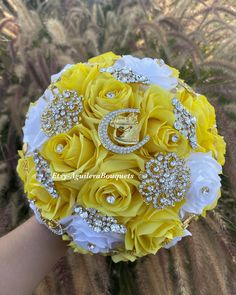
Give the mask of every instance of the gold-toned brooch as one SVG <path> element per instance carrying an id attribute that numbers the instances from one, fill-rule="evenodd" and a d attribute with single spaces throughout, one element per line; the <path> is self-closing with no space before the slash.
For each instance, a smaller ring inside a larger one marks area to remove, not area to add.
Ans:
<path id="1" fill-rule="evenodd" d="M 126 109 L 121 109 L 108 113 L 101 121 L 98 128 L 98 134 L 103 146 L 107 149 L 115 153 L 123 154 L 127 154 L 132 152 L 138 149 L 148 142 L 150 138 L 148 134 L 145 138 L 139 141 L 139 136 L 140 128 L 138 120 L 138 113 L 141 112 L 137 109 L 128 108 Z M 108 128 L 110 127 L 114 128 L 112 137 L 113 141 L 110 139 Z M 124 116 L 125 112 L 129 114 L 128 116 Z"/>

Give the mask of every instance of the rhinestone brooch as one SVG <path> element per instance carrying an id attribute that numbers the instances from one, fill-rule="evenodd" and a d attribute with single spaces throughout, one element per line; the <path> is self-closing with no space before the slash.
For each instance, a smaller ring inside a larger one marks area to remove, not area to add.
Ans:
<path id="1" fill-rule="evenodd" d="M 40 120 L 41 125 L 40 126 L 42 131 L 49 137 L 60 133 L 69 131 L 73 126 L 78 123 L 79 119 L 78 115 L 82 112 L 83 108 L 82 101 L 82 96 L 78 96 L 77 92 L 73 90 L 66 90 L 61 94 L 57 88 L 53 88 L 52 93 L 53 91 L 53 99 L 48 104 L 41 116 Z"/>
<path id="2" fill-rule="evenodd" d="M 177 98 L 173 98 L 172 100 L 172 104 L 174 107 L 175 120 L 174 124 L 174 128 L 180 132 L 183 136 L 189 140 L 190 145 L 193 149 L 197 148 L 196 131 L 196 118 L 192 116 L 188 110 L 183 106 Z"/>
<path id="3" fill-rule="evenodd" d="M 177 154 L 173 153 L 164 154 L 160 152 L 156 157 L 146 162 L 145 167 L 145 171 L 140 175 L 142 180 L 139 186 L 139 191 L 144 198 L 147 204 L 153 203 L 154 208 L 161 209 L 171 206 L 174 206 L 175 204 L 183 199 L 190 185 L 190 169 L 185 165 L 185 161 L 177 156 Z"/>
<path id="4" fill-rule="evenodd" d="M 34 162 L 36 166 L 36 179 L 43 185 L 53 198 L 58 198 L 58 195 L 55 188 L 54 181 L 53 181 L 51 176 L 50 167 L 48 163 L 42 156 L 37 153 L 39 152 L 34 152 L 33 156 Z"/>
<path id="5" fill-rule="evenodd" d="M 143 75 L 141 75 L 136 73 L 131 69 L 127 67 L 109 67 L 107 68 L 102 68 L 101 67 L 100 72 L 105 73 L 103 72 L 109 73 L 117 80 L 118 80 L 124 83 L 135 83 L 150 84 L 150 82 L 148 78 Z"/>
<path id="6" fill-rule="evenodd" d="M 111 216 L 101 215 L 96 209 L 92 208 L 90 208 L 86 209 L 81 206 L 76 206 L 74 209 L 75 214 L 78 214 L 88 225 L 91 228 L 96 232 L 107 232 L 105 233 L 112 232 L 122 234 L 126 234 L 126 228 L 123 224 L 118 224 L 117 220 L 113 217 Z"/>
<path id="7" fill-rule="evenodd" d="M 128 135 L 121 137 L 120 135 L 118 143 L 129 144 L 129 143 L 134 145 L 126 146 L 120 146 L 113 143 L 108 134 L 108 127 L 111 126 L 115 127 L 114 123 L 114 119 L 119 115 L 125 113 L 137 113 L 141 112 L 137 109 L 128 108 L 126 109 L 121 109 L 114 111 L 111 112 L 104 116 L 104 117 L 101 121 L 98 127 L 98 134 L 102 144 L 106 149 L 115 153 L 122 154 L 127 154 L 132 152 L 138 149 L 148 142 L 150 138 L 148 135 L 142 140 L 139 142 L 133 141 L 134 133 L 134 128 L 132 125 L 135 122 L 133 121 L 132 120 L 132 124 L 130 122 L 129 128 L 124 129 L 124 126 L 122 126 L 123 130 L 122 129 L 123 134 L 127 134 Z M 137 129 L 135 129 L 135 132 L 137 132 Z M 114 136 L 115 140 L 117 137 Z"/>

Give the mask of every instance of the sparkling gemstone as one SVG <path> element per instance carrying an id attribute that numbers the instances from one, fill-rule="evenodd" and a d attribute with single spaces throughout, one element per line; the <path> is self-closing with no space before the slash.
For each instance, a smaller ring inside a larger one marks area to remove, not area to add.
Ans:
<path id="1" fill-rule="evenodd" d="M 210 191 L 209 187 L 205 186 L 204 185 L 201 189 L 201 193 L 204 195 L 208 195 Z"/>
<path id="2" fill-rule="evenodd" d="M 70 92 L 68 91 L 64 91 L 63 93 L 64 97 L 69 98 L 70 96 Z"/>
<path id="3" fill-rule="evenodd" d="M 102 226 L 102 221 L 100 220 L 96 220 L 94 224 L 99 227 Z"/>
<path id="4" fill-rule="evenodd" d="M 99 227 L 95 227 L 92 229 L 96 232 L 101 232 L 101 228 Z"/>
<path id="5" fill-rule="evenodd" d="M 160 161 L 164 160 L 163 159 L 163 155 L 161 154 L 157 156 L 157 159 Z"/>
<path id="6" fill-rule="evenodd" d="M 130 70 L 128 68 L 124 68 L 122 71 L 123 74 L 129 74 Z"/>
<path id="7" fill-rule="evenodd" d="M 154 189 L 154 187 L 152 186 L 148 186 L 147 188 L 149 191 L 153 191 Z"/>
<path id="8" fill-rule="evenodd" d="M 174 123 L 174 127 L 178 130 L 180 130 L 182 128 L 182 124 L 180 122 L 176 121 Z"/>
<path id="9" fill-rule="evenodd" d="M 187 137 L 188 135 L 188 131 L 185 129 L 181 131 L 182 135 L 184 135 L 184 137 Z"/>
<path id="10" fill-rule="evenodd" d="M 170 164 L 172 167 L 176 165 L 176 161 L 174 160 L 173 159 L 170 163 Z"/>
<path id="11" fill-rule="evenodd" d="M 114 232 L 118 231 L 119 230 L 119 226 L 116 224 L 112 224 L 111 227 L 111 231 Z"/>
<path id="12" fill-rule="evenodd" d="M 60 144 L 59 143 L 56 147 L 56 151 L 59 153 L 61 153 L 63 151 L 64 147 L 64 145 Z"/>
<path id="13" fill-rule="evenodd" d="M 171 138 L 172 142 L 176 142 L 174 143 L 178 142 L 179 138 L 180 137 L 176 134 L 174 134 Z"/>
<path id="14" fill-rule="evenodd" d="M 85 210 L 84 212 L 80 214 L 81 218 L 85 219 L 88 218 L 88 214 Z"/>
<path id="15" fill-rule="evenodd" d="M 195 117 L 191 117 L 190 122 L 191 120 L 191 123 L 195 124 L 196 122 L 196 118 Z"/>
<path id="16" fill-rule="evenodd" d="M 150 84 L 150 82 L 147 77 L 143 76 L 144 75 L 139 75 L 132 71 L 133 70 L 126 67 L 119 67 L 121 68 L 113 67 L 109 67 L 107 68 L 102 68 L 101 67 L 100 72 L 107 72 L 113 75 L 114 78 L 124 83 L 137 83 Z"/>
<path id="17" fill-rule="evenodd" d="M 178 102 L 178 99 L 177 98 L 173 98 L 172 100 L 172 104 L 175 106 Z"/>
<path id="18" fill-rule="evenodd" d="M 154 172 L 158 172 L 159 171 L 159 167 L 157 166 L 156 165 L 153 169 Z"/>
<path id="19" fill-rule="evenodd" d="M 75 207 L 74 210 L 75 213 L 81 213 L 82 209 L 81 207 Z"/>
<path id="20" fill-rule="evenodd" d="M 114 98 L 115 97 L 115 93 L 113 92 L 108 92 L 107 94 L 106 92 L 106 97 L 110 99 Z"/>
<path id="21" fill-rule="evenodd" d="M 114 199 L 116 198 L 112 195 L 106 197 L 106 202 L 110 204 L 114 204 L 116 199 Z"/>
<path id="22" fill-rule="evenodd" d="M 147 202 L 151 202 L 152 201 L 152 197 L 150 196 L 151 197 L 147 197 L 146 200 Z"/>
<path id="23" fill-rule="evenodd" d="M 148 178 L 148 174 L 144 173 L 143 175 L 142 173 L 142 179 L 144 179 Z"/>
<path id="24" fill-rule="evenodd" d="M 88 247 L 87 245 L 89 251 L 94 250 L 96 246 L 96 245 L 92 243 L 88 243 Z"/>

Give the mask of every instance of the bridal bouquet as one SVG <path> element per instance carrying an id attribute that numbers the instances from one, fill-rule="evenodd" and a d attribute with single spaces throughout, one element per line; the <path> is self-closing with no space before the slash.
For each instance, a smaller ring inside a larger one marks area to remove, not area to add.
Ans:
<path id="1" fill-rule="evenodd" d="M 194 92 L 179 76 L 178 70 L 167 65 L 161 59 L 139 58 L 128 55 L 119 56 L 109 52 L 88 60 L 88 62 L 65 66 L 63 70 L 51 77 L 51 83 L 39 99 L 30 104 L 23 130 L 23 146 L 17 168 L 18 173 L 23 182 L 30 206 L 39 222 L 45 225 L 54 233 L 62 236 L 76 252 L 109 255 L 116 262 L 123 260 L 134 260 L 150 253 L 155 254 L 161 247 L 168 248 L 172 247 L 185 236 L 192 236 L 188 228 L 191 219 L 206 215 L 206 211 L 214 208 L 220 196 L 222 165 L 224 164 L 225 144 L 223 138 L 218 134 L 214 109 L 205 96 Z"/>

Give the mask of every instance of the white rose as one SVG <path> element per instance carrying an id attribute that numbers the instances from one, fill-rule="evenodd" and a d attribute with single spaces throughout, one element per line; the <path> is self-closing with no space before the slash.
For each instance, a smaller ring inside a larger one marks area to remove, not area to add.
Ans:
<path id="1" fill-rule="evenodd" d="M 168 90 L 170 90 L 176 87 L 178 83 L 178 80 L 174 77 L 170 77 L 173 73 L 171 69 L 165 64 L 163 60 L 160 60 L 160 64 L 158 64 L 157 59 L 147 58 L 140 59 L 136 57 L 134 57 L 130 55 L 124 55 L 124 56 L 115 62 L 114 67 L 120 68 L 125 66 L 126 67 L 130 68 L 136 73 L 144 76 L 149 79 L 149 81 L 153 84 L 155 84 L 164 88 Z"/>
<path id="2" fill-rule="evenodd" d="M 25 126 L 23 128 L 23 142 L 27 143 L 28 145 L 27 151 L 27 155 L 31 154 L 35 150 L 40 148 L 45 141 L 49 138 L 41 131 L 40 126 L 40 117 L 48 103 L 48 102 L 52 100 L 53 96 L 52 92 L 48 89 L 44 92 L 44 93 L 35 103 L 31 103 L 28 112 L 26 116 Z M 69 69 L 72 65 L 68 64 L 58 73 L 54 75 L 51 76 L 51 82 L 55 82 L 61 75 L 65 70 Z"/>
<path id="3" fill-rule="evenodd" d="M 192 153 L 186 161 L 187 166 L 191 169 L 191 185 L 186 195 L 186 202 L 180 209 L 180 216 L 183 218 L 186 212 L 187 213 L 201 214 L 206 206 L 211 204 L 217 199 L 218 195 L 221 185 L 221 180 L 218 174 L 222 173 L 222 168 L 220 164 L 212 157 L 211 152 L 205 153 L 197 152 L 199 153 Z"/>
<path id="4" fill-rule="evenodd" d="M 188 236 L 192 236 L 191 232 L 189 232 L 186 228 L 184 231 L 184 234 L 181 236 L 173 238 L 171 242 L 170 242 L 163 247 L 166 249 L 168 249 L 174 246 L 181 240 L 182 240 L 183 237 Z"/>
<path id="5" fill-rule="evenodd" d="M 120 246 L 124 246 L 124 234 L 120 234 L 112 232 L 97 232 L 92 229 L 79 215 L 72 215 L 74 216 L 69 216 L 59 221 L 61 225 L 63 225 L 64 230 L 72 237 L 74 242 L 79 246 L 93 253 L 106 253 Z"/>
<path id="6" fill-rule="evenodd" d="M 41 131 L 40 126 L 40 117 L 48 103 L 52 98 L 52 94 L 50 90 L 46 90 L 42 96 L 34 103 L 31 103 L 28 112 L 26 116 L 25 126 L 23 128 L 23 142 L 28 144 L 27 151 L 27 155 L 31 154 L 34 151 L 40 147 L 48 138 L 45 134 L 45 133 Z"/>

